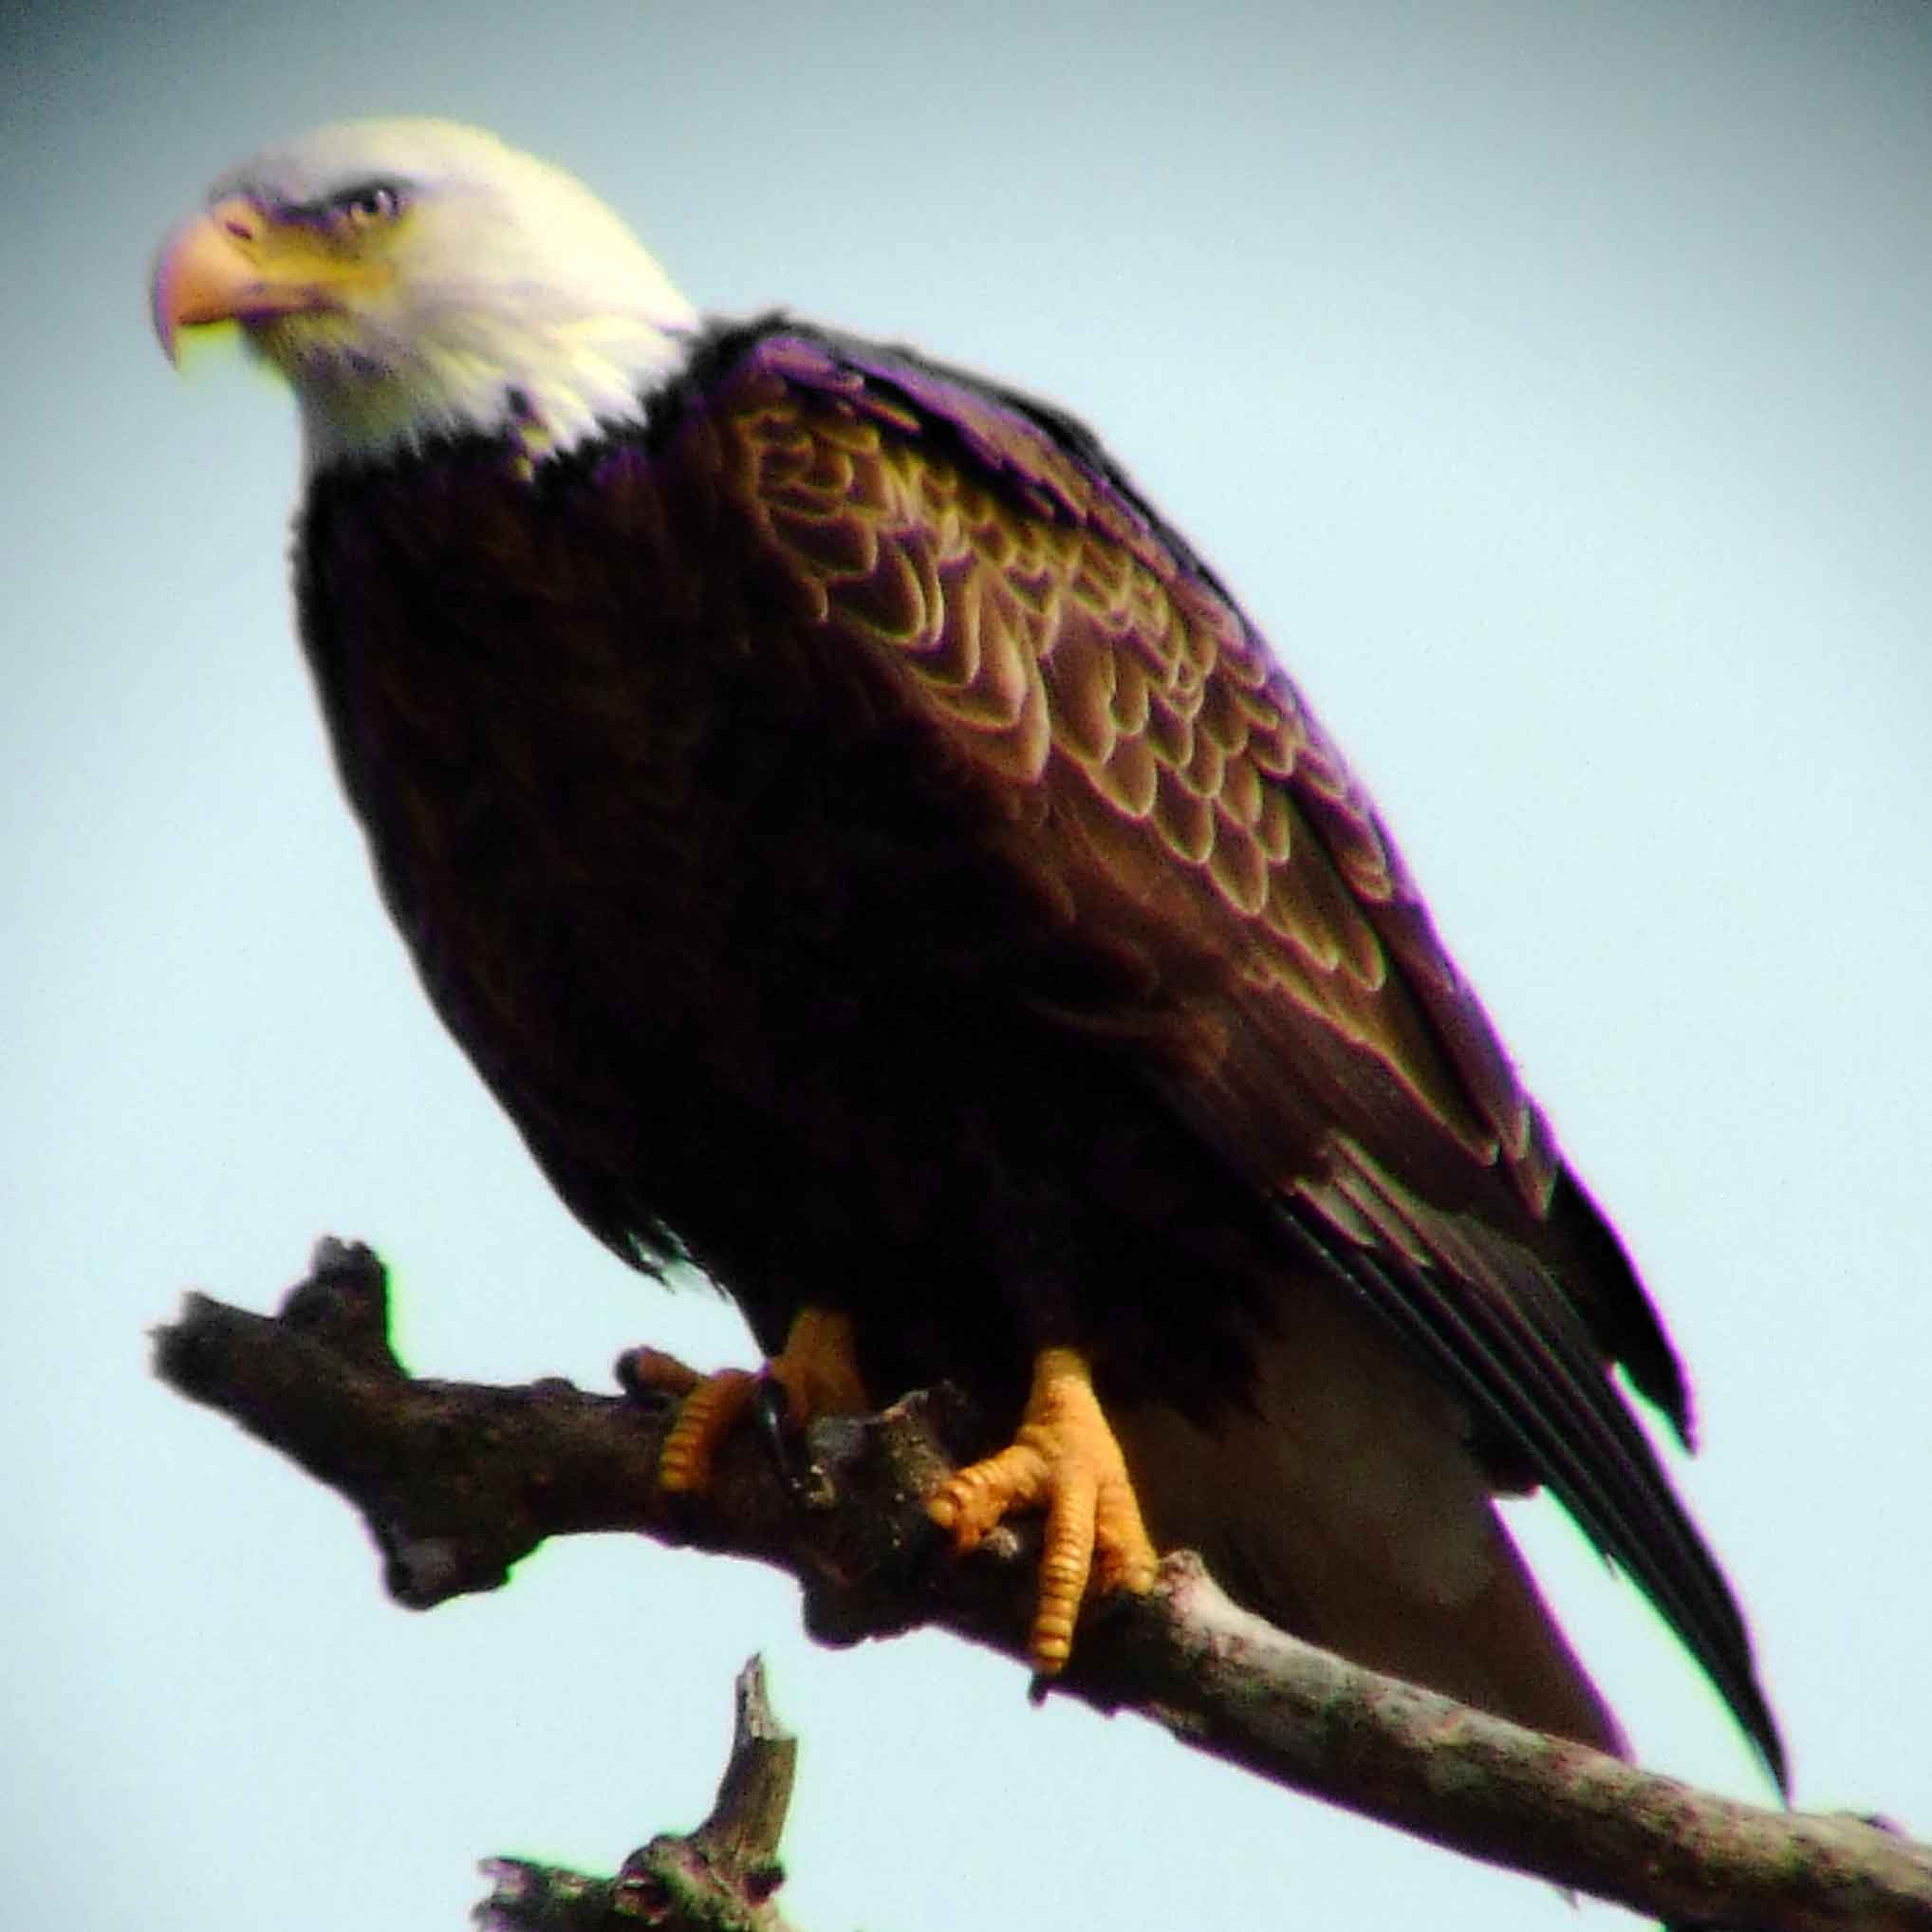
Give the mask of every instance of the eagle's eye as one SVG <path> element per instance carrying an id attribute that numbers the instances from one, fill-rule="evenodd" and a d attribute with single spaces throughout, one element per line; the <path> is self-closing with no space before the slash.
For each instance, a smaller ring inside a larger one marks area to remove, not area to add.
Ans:
<path id="1" fill-rule="evenodd" d="M 360 230 L 393 220 L 400 211 L 403 202 L 400 191 L 389 183 L 377 181 L 360 184 L 332 197 L 326 210 L 332 226 L 346 230 Z"/>

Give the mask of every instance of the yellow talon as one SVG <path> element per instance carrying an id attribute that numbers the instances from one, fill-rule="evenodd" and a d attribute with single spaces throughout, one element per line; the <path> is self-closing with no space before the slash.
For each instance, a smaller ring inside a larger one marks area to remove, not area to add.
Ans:
<path id="1" fill-rule="evenodd" d="M 1054 1347 L 1042 1350 L 1035 1362 L 1031 1389 L 1013 1442 L 997 1454 L 958 1472 L 937 1491 L 927 1505 L 934 1521 L 951 1532 L 956 1551 L 968 1552 L 1012 1512 L 1042 1504 L 1047 1512 L 1038 1597 L 1028 1641 L 1031 1662 L 1040 1675 L 1057 1674 L 1070 1656 L 1073 1629 L 1090 1584 L 1100 1593 L 1124 1588 L 1141 1594 L 1154 1587 L 1159 1557 L 1148 1537 L 1122 1452 L 1092 1386 L 1089 1365 L 1077 1350 Z"/>
<path id="2" fill-rule="evenodd" d="M 854 1327 L 847 1315 L 808 1306 L 793 1319 L 782 1352 L 767 1363 L 762 1376 L 733 1367 L 701 1377 L 673 1357 L 654 1349 L 640 1349 L 631 1356 L 631 1377 L 643 1385 L 664 1389 L 681 1399 L 678 1412 L 659 1454 L 658 1477 L 660 1488 L 675 1494 L 703 1494 L 711 1485 L 718 1448 L 751 1403 L 763 1377 L 774 1380 L 786 1389 L 791 1424 L 800 1427 L 818 1416 L 864 1412 L 870 1406 L 856 1364 Z"/>

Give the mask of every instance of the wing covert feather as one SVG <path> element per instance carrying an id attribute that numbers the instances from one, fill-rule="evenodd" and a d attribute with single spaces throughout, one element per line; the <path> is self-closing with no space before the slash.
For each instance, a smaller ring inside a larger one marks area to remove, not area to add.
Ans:
<path id="1" fill-rule="evenodd" d="M 1217 1126 L 1258 1181 L 1286 1187 L 1310 1157 L 1308 1105 L 1279 1091 L 1288 1069 L 1308 1068 L 1331 1114 L 1386 1157 L 1427 1142 L 1434 1181 L 1456 1200 L 1515 1197 L 1533 1216 L 1547 1200 L 1556 1164 L 1547 1133 L 1435 935 L 1365 795 L 1260 640 L 1203 568 L 1146 515 L 1078 428 L 1054 419 L 1060 433 L 920 365 L 861 373 L 813 339 L 766 339 L 757 407 L 740 410 L 752 500 L 790 570 L 806 580 L 826 621 L 894 658 L 914 700 L 997 787 L 1034 793 L 1061 829 L 1062 895 L 1093 920 L 1130 921 L 1155 956 L 1190 960 L 1186 996 L 1225 1009 L 1212 1032 L 1226 1051 L 1257 1057 L 1208 1080 L 1230 1108 Z"/>

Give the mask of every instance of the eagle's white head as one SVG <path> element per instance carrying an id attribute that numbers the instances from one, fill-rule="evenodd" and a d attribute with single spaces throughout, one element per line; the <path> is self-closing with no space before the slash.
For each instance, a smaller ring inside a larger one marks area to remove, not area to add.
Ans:
<path id="1" fill-rule="evenodd" d="M 573 177 L 480 130 L 439 120 L 412 119 L 340 122 L 254 158 L 214 185 L 207 212 L 177 228 L 160 251 L 152 282 L 155 325 L 171 356 L 184 328 L 237 322 L 251 348 L 290 380 L 301 405 L 308 467 L 388 455 L 463 430 L 517 433 L 533 460 L 574 447 L 602 424 L 638 418 L 641 395 L 678 367 L 697 316 L 622 221 Z"/>

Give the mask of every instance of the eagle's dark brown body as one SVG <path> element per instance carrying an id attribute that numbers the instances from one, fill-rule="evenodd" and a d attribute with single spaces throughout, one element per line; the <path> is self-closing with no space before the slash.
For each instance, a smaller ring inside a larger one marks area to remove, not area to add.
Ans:
<path id="1" fill-rule="evenodd" d="M 1242 1381 L 1241 1356 L 1215 1333 L 1217 1309 L 1268 1306 L 1255 1284 L 1278 1267 L 1280 1236 L 1262 1199 L 1230 1198 L 1225 1172 L 1145 1094 L 1138 1062 L 1171 1050 L 1174 995 L 1127 947 L 1070 928 L 1051 885 L 1012 864 L 1007 846 L 1031 831 L 895 692 L 890 667 L 814 631 L 809 586 L 756 552 L 755 517 L 725 486 L 751 453 L 743 426 L 700 418 L 529 488 L 487 447 L 319 488 L 305 529 L 304 621 L 351 792 L 371 835 L 383 885 L 438 1006 L 576 1213 L 627 1256 L 686 1252 L 729 1289 L 772 1352 L 801 1302 L 853 1309 L 880 1388 L 944 1375 L 1021 1394 L 1040 1329 L 1122 1334 L 1115 1369 L 1211 1414 Z M 1207 1361 L 1175 1358 L 1182 1312 Z"/>
<path id="2" fill-rule="evenodd" d="M 1034 1349 L 1062 1341 L 1093 1354 L 1161 1536 L 1197 1542 L 1258 1607 L 1340 1649 L 1555 1729 L 1613 1744 L 1615 1733 L 1491 1521 L 1485 1491 L 1546 1481 L 1669 1615 L 1774 1763 L 1777 1747 L 1731 1598 L 1607 1374 L 1613 1358 L 1683 1427 L 1683 1388 L 1655 1316 L 1448 960 L 1364 796 L 1219 586 L 1071 423 L 911 359 L 775 323 L 715 334 L 646 425 L 535 469 L 484 438 L 318 478 L 302 526 L 302 621 L 343 765 L 390 901 L 438 1007 L 576 1214 L 627 1255 L 688 1253 L 737 1298 L 768 1351 L 807 1302 L 853 1313 L 868 1384 L 884 1394 L 947 1375 L 1014 1412 Z M 1247 1474 L 1258 1489 L 1242 1515 L 1216 1493 Z"/>

